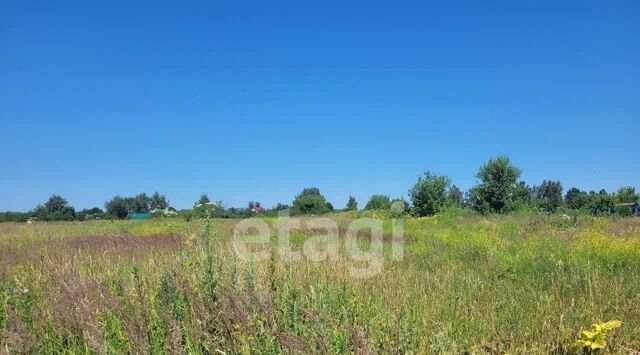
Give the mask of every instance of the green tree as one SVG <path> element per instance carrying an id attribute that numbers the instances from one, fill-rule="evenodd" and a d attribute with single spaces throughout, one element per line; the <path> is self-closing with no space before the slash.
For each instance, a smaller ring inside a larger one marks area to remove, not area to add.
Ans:
<path id="1" fill-rule="evenodd" d="M 198 201 L 197 201 L 195 205 L 204 205 L 210 203 L 210 200 L 207 194 L 205 193 L 203 193 L 200 197 Z"/>
<path id="2" fill-rule="evenodd" d="M 116 218 L 121 219 L 126 218 L 130 211 L 129 208 L 130 208 L 129 203 L 126 198 L 120 196 L 116 196 L 105 203 L 105 207 L 107 214 Z"/>
<path id="3" fill-rule="evenodd" d="M 621 203 L 633 203 L 638 202 L 639 197 L 635 190 L 635 188 L 630 186 L 626 186 L 628 187 L 622 187 L 615 193 L 616 202 Z"/>
<path id="4" fill-rule="evenodd" d="M 448 199 L 450 203 L 454 206 L 462 206 L 464 201 L 463 200 L 463 194 L 460 188 L 455 185 L 453 185 L 449 188 L 448 195 Z"/>
<path id="5" fill-rule="evenodd" d="M 73 220 L 75 217 L 75 209 L 69 205 L 67 200 L 62 197 L 58 195 L 52 195 L 44 205 L 38 205 L 34 211 L 34 216 L 42 220 L 52 221 L 61 220 Z"/>
<path id="6" fill-rule="evenodd" d="M 146 213 L 150 211 L 150 199 L 146 193 L 141 193 L 137 195 L 132 199 L 128 200 L 130 207 L 130 212 L 135 213 Z"/>
<path id="7" fill-rule="evenodd" d="M 104 217 L 104 213 L 100 208 L 96 207 L 89 209 L 84 209 L 79 212 L 76 213 L 76 219 L 79 220 L 90 220 L 99 219 Z"/>
<path id="8" fill-rule="evenodd" d="M 444 175 L 440 175 L 429 172 L 425 172 L 423 177 L 419 177 L 417 183 L 408 191 L 414 208 L 415 213 L 419 216 L 426 216 L 438 213 L 448 202 L 448 191 L 450 187 L 450 179 Z"/>
<path id="9" fill-rule="evenodd" d="M 491 159 L 480 168 L 476 176 L 479 180 L 479 183 L 469 191 L 469 198 L 472 205 L 476 210 L 483 212 L 494 212 L 503 213 L 508 211 L 514 207 L 516 182 L 520 176 L 521 170 L 512 165 L 508 157 L 499 155 L 496 159 Z"/>
<path id="10" fill-rule="evenodd" d="M 367 210 L 387 210 L 389 209 L 391 205 L 391 201 L 389 197 L 390 196 L 376 194 L 378 195 L 376 195 L 371 196 L 364 209 Z"/>
<path id="11" fill-rule="evenodd" d="M 544 180 L 542 184 L 534 189 L 535 193 L 536 201 L 538 206 L 549 212 L 553 212 L 557 210 L 563 203 L 562 192 L 563 189 L 560 181 Z"/>
<path id="12" fill-rule="evenodd" d="M 590 200 L 589 195 L 585 192 L 575 187 L 573 187 L 566 192 L 564 200 L 565 200 L 566 206 L 570 209 L 578 210 L 588 206 Z"/>
<path id="13" fill-rule="evenodd" d="M 166 196 L 161 194 L 157 192 L 153 192 L 155 193 L 150 197 L 149 202 L 149 206 L 150 210 L 164 210 L 168 208 L 169 204 L 166 198 Z"/>
<path id="14" fill-rule="evenodd" d="M 589 195 L 589 205 L 592 209 L 601 211 L 601 212 L 609 210 L 614 208 L 615 204 L 615 197 L 607 192 L 604 188 L 597 193 L 591 191 Z"/>
<path id="15" fill-rule="evenodd" d="M 355 197 L 351 196 L 350 195 L 346 206 L 346 210 L 349 211 L 355 211 L 358 209 L 358 205 L 356 200 Z"/>
<path id="16" fill-rule="evenodd" d="M 293 202 L 292 213 L 295 214 L 313 214 L 317 215 L 325 213 L 330 211 L 330 207 L 325 198 L 321 194 L 318 188 L 313 187 L 311 188 L 305 188 L 300 194 L 296 196 Z"/>

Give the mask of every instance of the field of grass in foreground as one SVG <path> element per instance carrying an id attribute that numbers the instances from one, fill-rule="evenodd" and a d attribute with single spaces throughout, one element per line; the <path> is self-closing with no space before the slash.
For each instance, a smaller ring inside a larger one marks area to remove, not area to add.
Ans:
<path id="1" fill-rule="evenodd" d="M 552 217 L 460 217 L 444 215 L 432 218 L 405 219 L 405 256 L 400 262 L 387 258 L 381 273 L 365 280 L 351 277 L 347 269 L 354 264 L 344 254 L 339 261 L 283 261 L 276 255 L 265 262 L 247 263 L 239 259 L 232 248 L 234 220 L 160 221 L 108 221 L 41 223 L 34 225 L 0 224 L 0 353 L 323 353 L 501 353 L 524 354 L 561 353 L 591 324 L 615 319 L 624 322 L 608 341 L 607 352 L 627 354 L 640 349 L 640 218 L 619 219 L 583 218 L 573 222 Z M 296 232 L 292 244 L 297 249 L 312 232 Z M 353 215 L 334 215 L 343 228 Z M 391 232 L 388 219 L 385 224 L 385 236 Z"/>

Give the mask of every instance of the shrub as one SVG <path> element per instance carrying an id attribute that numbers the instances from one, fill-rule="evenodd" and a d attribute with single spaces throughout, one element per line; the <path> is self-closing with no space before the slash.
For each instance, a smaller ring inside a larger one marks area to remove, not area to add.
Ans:
<path id="1" fill-rule="evenodd" d="M 313 188 L 306 188 L 298 195 L 296 197 L 293 202 L 292 213 L 295 214 L 322 214 L 328 212 L 332 209 L 325 199 L 321 194 L 318 188 L 311 187 Z"/>
<path id="2" fill-rule="evenodd" d="M 391 201 L 389 197 L 385 195 L 372 195 L 365 207 L 365 210 L 387 210 L 389 209 L 391 205 Z"/>
<path id="3" fill-rule="evenodd" d="M 450 180 L 447 176 L 435 174 L 430 172 L 426 172 L 423 177 L 419 177 L 417 182 L 409 191 L 409 195 L 413 204 L 415 214 L 419 216 L 426 216 L 435 214 L 441 210 L 448 202 L 448 197 L 447 192 L 450 187 Z"/>

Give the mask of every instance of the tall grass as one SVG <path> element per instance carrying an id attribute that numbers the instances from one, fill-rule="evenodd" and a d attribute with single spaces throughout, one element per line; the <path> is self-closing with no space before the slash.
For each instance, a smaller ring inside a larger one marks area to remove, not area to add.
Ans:
<path id="1" fill-rule="evenodd" d="M 445 214 L 433 218 L 405 219 L 405 258 L 399 262 L 387 257 L 382 273 L 368 279 L 353 279 L 347 270 L 354 263 L 344 254 L 338 262 L 284 261 L 274 255 L 265 262 L 246 263 L 235 255 L 232 244 L 233 220 L 88 222 L 42 223 L 32 226 L 0 223 L 0 352 L 59 353 L 354 353 L 563 353 L 581 329 L 589 328 L 592 323 L 616 319 L 623 321 L 607 348 L 614 354 L 640 348 L 640 219 L 594 219 L 586 217 L 568 221 L 550 216 L 485 217 Z M 298 249 L 311 232 L 296 232 L 292 244 Z M 353 215 L 336 215 L 342 229 Z M 390 234 L 391 224 L 387 221 L 384 234 Z"/>

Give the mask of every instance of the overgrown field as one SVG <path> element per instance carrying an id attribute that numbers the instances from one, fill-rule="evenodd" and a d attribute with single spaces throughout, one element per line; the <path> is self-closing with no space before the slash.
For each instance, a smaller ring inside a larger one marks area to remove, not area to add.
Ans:
<path id="1" fill-rule="evenodd" d="M 590 324 L 618 319 L 624 324 L 608 338 L 607 352 L 629 353 L 640 349 L 640 218 L 614 219 L 583 217 L 574 221 L 552 216 L 490 217 L 442 215 L 434 218 L 404 219 L 405 239 L 403 260 L 386 259 L 380 274 L 364 279 L 350 277 L 349 268 L 355 264 L 343 252 L 339 261 L 283 260 L 275 253 L 267 261 L 251 263 L 239 259 L 233 245 L 234 220 L 176 220 L 64 222 L 25 224 L 0 224 L 0 352 L 57 353 L 323 353 L 514 353 L 518 354 L 563 353 Z M 314 231 L 294 232 L 291 245 L 297 250 Z M 334 215 L 343 229 L 354 215 Z M 385 220 L 385 243 L 389 242 L 391 220 Z"/>

